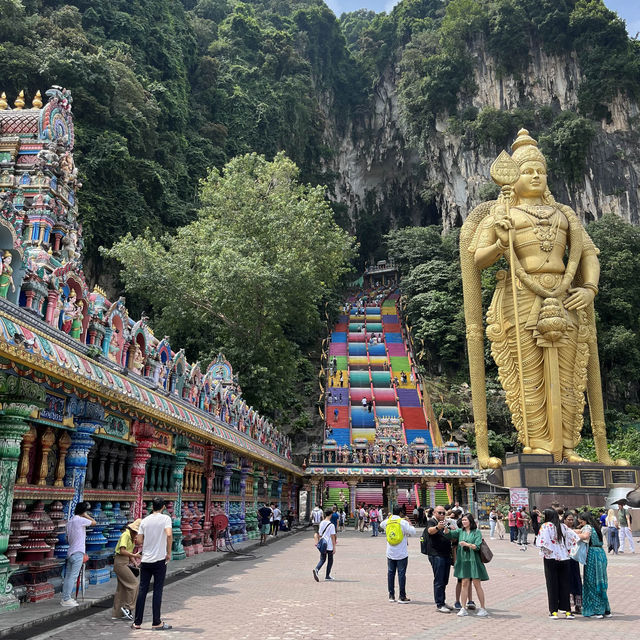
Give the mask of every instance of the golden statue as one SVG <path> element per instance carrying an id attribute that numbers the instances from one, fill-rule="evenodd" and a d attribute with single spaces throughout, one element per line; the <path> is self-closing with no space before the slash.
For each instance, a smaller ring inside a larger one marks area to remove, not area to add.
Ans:
<path id="1" fill-rule="evenodd" d="M 598 461 L 614 465 L 607 448 L 593 303 L 598 287 L 600 272 L 597 249 L 571 207 L 556 203 L 547 187 L 546 162 L 535 140 L 522 128 L 512 146 L 512 157 L 503 151 L 490 170 L 492 178 L 503 188 L 498 200 L 481 204 L 472 211 L 461 228 L 460 247 L 472 397 L 479 463 L 482 468 L 501 466 L 500 458 L 489 458 L 487 428 L 481 271 L 504 256 L 510 265 L 509 274 L 502 269 L 496 273 L 496 289 L 487 314 L 487 334 L 514 425 L 525 453 L 551 453 L 556 461 L 580 462 L 585 460 L 575 453 L 582 428 L 586 389 Z M 628 464 L 623 459 L 614 464 Z"/>

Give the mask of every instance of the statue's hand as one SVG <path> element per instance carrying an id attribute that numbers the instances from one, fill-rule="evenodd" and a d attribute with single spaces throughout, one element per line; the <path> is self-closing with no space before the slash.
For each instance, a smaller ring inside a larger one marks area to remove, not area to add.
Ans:
<path id="1" fill-rule="evenodd" d="M 509 242 L 509 232 L 513 227 L 511 219 L 506 217 L 502 217 L 497 219 L 495 223 L 495 232 L 498 239 L 499 239 L 503 246 L 507 246 Z"/>
<path id="2" fill-rule="evenodd" d="M 571 288 L 568 290 L 571 295 L 564 300 L 564 305 L 567 310 L 576 310 L 583 309 L 589 306 L 593 301 L 595 294 L 592 290 L 579 287 L 577 288 Z"/>

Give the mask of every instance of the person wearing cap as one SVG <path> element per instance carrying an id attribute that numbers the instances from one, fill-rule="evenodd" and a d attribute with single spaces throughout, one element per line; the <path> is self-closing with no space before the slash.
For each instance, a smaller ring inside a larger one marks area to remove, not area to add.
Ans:
<path id="1" fill-rule="evenodd" d="M 141 553 L 134 553 L 135 539 L 139 531 L 141 520 L 139 518 L 126 526 L 117 544 L 114 559 L 114 569 L 117 579 L 117 587 L 114 599 L 112 619 L 123 619 L 134 620 L 133 614 L 138 593 L 139 579 L 139 570 L 135 567 L 135 572 L 131 569 L 141 557 Z"/>

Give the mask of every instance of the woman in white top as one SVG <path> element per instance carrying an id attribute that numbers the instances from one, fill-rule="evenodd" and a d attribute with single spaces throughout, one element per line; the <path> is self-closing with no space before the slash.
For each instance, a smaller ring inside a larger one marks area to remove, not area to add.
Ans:
<path id="1" fill-rule="evenodd" d="M 578 543 L 579 538 L 576 533 L 560 522 L 558 514 L 554 509 L 545 509 L 544 514 L 545 520 L 541 527 L 535 543 L 541 549 L 540 554 L 543 558 L 549 608 L 549 618 L 554 619 L 566 618 L 573 619 L 570 607 L 569 561 L 571 548 Z"/>
<path id="2" fill-rule="evenodd" d="M 614 509 L 609 508 L 605 522 L 607 527 L 608 545 L 608 550 L 609 552 L 613 551 L 616 556 L 619 550 L 619 523 Z"/>
<path id="3" fill-rule="evenodd" d="M 490 535 L 490 539 L 494 539 L 495 530 L 497 523 L 497 515 L 496 511 L 493 507 L 489 513 Z"/>

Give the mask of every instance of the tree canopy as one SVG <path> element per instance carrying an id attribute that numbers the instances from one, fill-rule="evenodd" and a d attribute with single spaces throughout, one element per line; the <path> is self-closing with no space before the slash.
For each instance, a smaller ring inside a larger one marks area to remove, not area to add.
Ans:
<path id="1" fill-rule="evenodd" d="M 128 235 L 106 253 L 120 262 L 126 289 L 151 307 L 157 319 L 156 328 L 170 335 L 175 344 L 185 345 L 206 364 L 221 348 L 238 369 L 246 398 L 263 411 L 272 414 L 291 406 L 304 362 L 305 350 L 314 344 L 322 325 L 319 311 L 323 302 L 333 295 L 355 254 L 352 238 L 336 225 L 322 188 L 299 183 L 299 168 L 283 153 L 278 153 L 272 162 L 257 154 L 247 154 L 233 159 L 221 170 L 213 169 L 201 186 L 202 205 L 195 220 L 173 234 L 157 238 L 149 232 L 142 236 Z"/>

